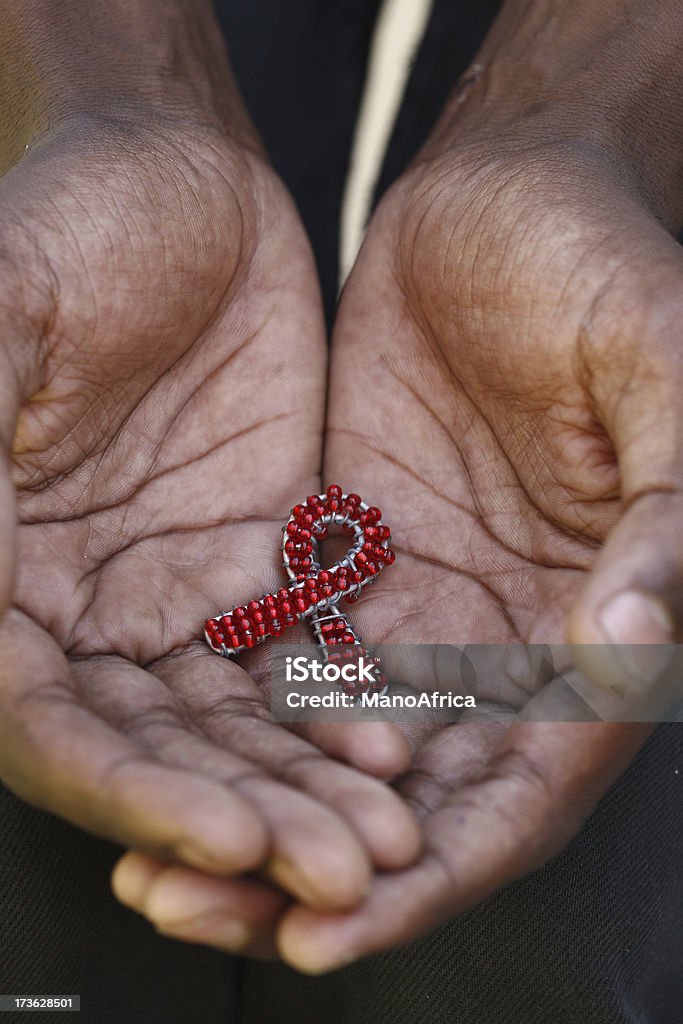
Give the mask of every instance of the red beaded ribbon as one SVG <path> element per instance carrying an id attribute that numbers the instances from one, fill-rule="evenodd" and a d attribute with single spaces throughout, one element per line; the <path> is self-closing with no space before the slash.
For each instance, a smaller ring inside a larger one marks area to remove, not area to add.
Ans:
<path id="1" fill-rule="evenodd" d="M 385 688 L 387 680 L 379 668 L 379 659 L 372 657 L 362 645 L 360 638 L 338 606 L 342 597 L 351 604 L 357 600 L 363 588 L 374 581 L 383 567 L 393 563 L 395 556 L 389 545 L 391 532 L 382 522 L 379 508 L 365 505 L 357 494 L 343 494 L 340 485 L 330 485 L 325 494 L 308 496 L 305 504 L 295 505 L 283 530 L 283 563 L 290 581 L 287 587 L 211 618 L 205 624 L 205 636 L 209 646 L 217 653 L 229 657 L 251 648 L 273 636 L 279 636 L 305 618 L 310 619 L 318 643 L 323 651 L 325 662 L 347 663 L 361 658 L 373 664 L 373 684 L 340 682 L 345 691 L 353 695 L 365 691 Z M 322 569 L 317 559 L 318 543 L 328 535 L 328 527 L 334 525 L 354 537 L 354 543 L 345 556 L 328 569 Z"/>

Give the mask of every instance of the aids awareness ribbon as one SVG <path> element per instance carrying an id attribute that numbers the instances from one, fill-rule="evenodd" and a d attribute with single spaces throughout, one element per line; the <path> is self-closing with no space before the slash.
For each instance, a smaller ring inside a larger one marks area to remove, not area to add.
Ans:
<path id="1" fill-rule="evenodd" d="M 210 618 L 205 622 L 205 638 L 212 650 L 225 657 L 235 656 L 273 637 L 278 637 L 304 619 L 309 620 L 326 663 L 356 662 L 362 657 L 373 664 L 373 682 L 342 683 L 344 690 L 352 695 L 371 690 L 384 690 L 388 681 L 379 668 L 379 659 L 374 657 L 363 647 L 360 637 L 339 607 L 342 598 L 348 603 L 355 603 L 364 588 L 374 582 L 383 568 L 394 563 L 395 555 L 390 546 L 390 529 L 381 523 L 381 512 L 377 507 L 365 505 L 356 493 L 344 494 L 340 485 L 330 485 L 324 495 L 310 495 L 304 504 L 295 505 L 283 530 L 283 562 L 289 581 L 286 587 Z M 318 543 L 327 537 L 330 526 L 337 527 L 354 539 L 352 545 L 343 557 L 328 569 L 321 568 L 318 559 Z"/>

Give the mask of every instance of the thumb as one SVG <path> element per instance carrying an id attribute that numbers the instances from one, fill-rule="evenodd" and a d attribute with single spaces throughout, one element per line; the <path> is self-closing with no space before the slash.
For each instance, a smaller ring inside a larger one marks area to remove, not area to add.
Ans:
<path id="1" fill-rule="evenodd" d="M 612 350 L 610 370 L 600 369 L 593 374 L 594 395 L 600 416 L 614 444 L 621 478 L 621 516 L 597 560 L 586 587 L 569 616 L 568 639 L 576 645 L 597 645 L 575 649 L 577 665 L 596 683 L 619 688 L 632 685 L 638 692 L 662 679 L 675 653 L 671 645 L 680 638 L 683 625 L 683 352 L 676 341 L 680 319 L 680 301 L 675 315 L 665 316 L 658 306 L 656 330 L 646 331 L 625 353 Z"/>

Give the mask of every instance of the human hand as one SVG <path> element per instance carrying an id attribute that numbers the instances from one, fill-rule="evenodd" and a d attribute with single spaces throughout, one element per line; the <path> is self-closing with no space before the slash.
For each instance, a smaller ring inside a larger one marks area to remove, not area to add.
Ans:
<path id="1" fill-rule="evenodd" d="M 454 159 L 450 188 L 443 166 L 420 165 L 380 206 L 343 298 L 335 332 L 326 467 L 331 479 L 352 477 L 382 496 L 383 513 L 392 525 L 397 562 L 353 610 L 362 634 L 384 643 L 546 643 L 563 641 L 566 618 L 598 563 L 599 546 L 622 516 L 616 462 L 607 428 L 590 430 L 592 399 L 583 388 L 584 375 L 596 381 L 581 362 L 585 308 L 553 309 L 552 270 L 559 299 L 573 270 L 556 235 L 559 216 L 545 187 L 527 193 L 508 162 L 500 172 L 520 189 L 507 199 L 490 178 L 487 187 L 498 203 L 487 222 Z M 277 947 L 286 961 L 305 971 L 327 970 L 360 955 L 411 939 L 560 851 L 639 747 L 650 728 L 617 724 L 489 721 L 491 692 L 478 695 L 484 710 L 421 740 L 413 768 L 397 787 L 422 820 L 425 853 L 413 868 L 377 877 L 367 902 L 350 914 L 318 914 L 308 908 L 265 905 L 264 890 L 211 880 L 148 861 L 131 862 L 130 901 L 159 919 L 183 906 L 183 927 L 169 930 L 222 948 L 226 919 L 247 928 L 255 951 Z M 547 248 L 562 254 L 558 268 L 532 246 L 526 273 L 522 247 L 512 247 L 518 218 L 524 214 L 520 194 L 539 203 L 525 213 L 538 232 L 541 213 L 549 217 Z M 533 692 L 532 679 L 520 678 L 502 689 L 497 702 L 503 710 Z M 585 216 L 586 251 L 576 256 L 580 264 L 592 250 L 597 213 L 605 199 Z M 511 295 L 484 290 L 478 271 L 494 283 L 505 279 Z M 558 181 L 556 203 L 567 203 L 568 180 Z M 604 362 L 603 374 L 622 372 L 621 358 Z M 668 253 L 670 241 L 656 224 L 649 228 Z M 572 297 L 592 305 L 594 296 L 578 286 Z M 505 253 L 516 271 L 511 277 L 497 261 Z M 569 233 L 575 237 L 582 222 L 574 210 Z M 209 903 L 219 914 L 208 922 L 200 913 Z M 617 377 L 601 382 L 604 393 L 612 396 Z M 581 161 L 575 172 L 585 186 L 588 169 Z M 504 213 L 514 218 L 502 245 Z M 537 183 L 541 168 L 537 160 L 527 172 Z M 465 230 L 469 223 L 483 231 L 473 238 Z M 604 292 L 605 279 L 595 280 L 596 293 Z M 615 224 L 613 209 L 606 217 L 606 228 Z"/>
<path id="2" fill-rule="evenodd" d="M 357 612 L 361 631 L 386 643 L 559 643 L 570 638 L 577 663 L 598 684 L 641 688 L 654 681 L 668 652 L 661 645 L 680 638 L 683 550 L 680 540 L 683 465 L 681 461 L 683 359 L 677 338 L 683 265 L 679 248 L 662 223 L 677 229 L 675 195 L 651 186 L 661 202 L 648 206 L 636 172 L 601 148 L 548 133 L 547 117 L 513 119 L 506 129 L 482 118 L 492 81 L 485 76 L 451 124 L 442 124 L 421 158 L 379 206 L 342 300 L 332 361 L 326 469 L 331 478 L 343 477 L 351 464 L 362 484 L 372 479 L 393 532 L 398 561 Z M 297 907 L 279 925 L 278 946 L 286 961 L 306 971 L 328 970 L 370 952 L 406 942 L 537 866 L 562 848 L 637 750 L 651 726 L 576 722 L 488 722 L 467 717 L 427 739 L 398 788 L 421 815 L 425 851 L 417 866 L 377 880 L 364 906 L 348 914 L 319 914 Z M 642 659 L 625 665 L 607 641 L 644 645 Z"/>
<path id="3" fill-rule="evenodd" d="M 680 420 L 677 402 L 667 407 L 663 447 L 651 421 L 652 402 L 677 397 L 680 364 L 670 340 L 679 270 L 677 248 L 657 221 L 676 226 L 671 153 L 652 176 L 616 157 L 597 130 L 586 132 L 575 91 L 553 124 L 551 102 L 537 102 L 545 68 L 540 57 L 518 90 L 510 88 L 511 64 L 493 61 L 491 73 L 469 75 L 467 105 L 461 92 L 422 160 L 385 201 L 377 214 L 343 301 L 337 331 L 332 379 L 328 471 L 336 480 L 352 465 L 355 480 L 371 481 L 395 530 L 400 560 L 355 612 L 367 637 L 400 642 L 561 641 L 572 608 L 572 638 L 595 640 L 589 608 L 596 580 L 606 594 L 610 563 L 618 569 L 616 583 L 632 585 L 631 571 L 652 564 L 642 527 L 653 503 L 663 524 L 674 522 L 679 493 L 675 449 Z M 565 843 L 639 746 L 648 728 L 593 724 L 493 723 L 473 720 L 441 731 L 424 742 L 400 790 L 420 811 L 426 838 L 425 854 L 414 869 L 378 878 L 367 902 L 353 914 L 323 915 L 259 903 L 257 892 L 143 859 L 133 863 L 131 902 L 141 907 L 180 904 L 188 921 L 193 906 L 220 905 L 219 920 L 201 923 L 193 938 L 225 948 L 220 924 L 241 919 L 266 943 L 275 935 L 284 959 L 306 971 L 326 970 L 370 951 L 408 940 L 540 863 Z M 599 14 L 585 3 L 561 49 L 585 67 L 587 51 L 580 30 Z M 552 57 L 534 4 L 524 6 L 523 29 Z M 605 40 L 598 32 L 599 87 L 610 81 Z M 658 606 L 645 639 L 670 638 Z M 635 562 L 623 558 L 630 526 L 641 540 Z M 623 679 L 620 669 L 587 664 L 605 682 Z M 655 542 L 656 565 L 671 569 L 660 535 Z M 647 382 L 647 400 L 641 406 L 629 380 Z M 589 91 L 592 104 L 606 99 L 599 89 Z M 532 110 L 512 109 L 521 94 Z M 623 57 L 624 39 L 617 34 L 615 45 Z"/>
<path id="4" fill-rule="evenodd" d="M 270 590 L 277 580 L 278 531 L 290 505 L 318 486 L 325 362 L 322 316 L 310 252 L 293 206 L 266 163 L 244 114 L 194 105 L 190 99 L 168 111 L 133 105 L 59 118 L 52 130 L 40 136 L 0 183 L 2 441 L 11 466 L 18 527 L 11 541 L 14 506 L 9 472 L 0 473 L 2 606 L 11 605 L 0 628 L 0 777 L 23 798 L 80 826 L 135 849 L 221 874 L 260 869 L 292 895 L 314 906 L 352 905 L 363 896 L 373 864 L 396 867 L 415 856 L 419 840 L 411 816 L 391 790 L 366 774 L 390 775 L 406 764 L 407 747 L 392 731 L 337 729 L 297 736 L 270 721 L 257 658 L 246 669 L 213 656 L 200 637 L 204 619 L 224 605 Z M 359 765 L 363 773 L 322 754 L 318 748 Z"/>

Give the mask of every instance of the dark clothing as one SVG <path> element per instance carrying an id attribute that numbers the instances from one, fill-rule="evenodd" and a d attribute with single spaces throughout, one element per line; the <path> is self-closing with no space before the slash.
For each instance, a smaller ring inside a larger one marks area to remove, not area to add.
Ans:
<path id="1" fill-rule="evenodd" d="M 252 963 L 160 938 L 146 922 L 118 906 L 110 894 L 108 876 L 120 850 L 24 805 L 0 787 L 0 992 L 10 994 L 81 994 L 83 1024 L 470 1024 L 681 1024 L 683 1017 L 683 724 L 662 726 L 567 850 L 549 865 L 409 948 L 377 956 L 327 978 L 308 980 L 281 966 Z M 352 137 L 379 0 L 225 0 L 217 5 L 244 95 L 274 161 L 298 203 L 315 248 L 329 318 L 334 308 L 338 274 L 339 214 Z M 436 0 L 386 157 L 379 187 L 380 193 L 398 175 L 425 138 L 451 88 L 470 61 L 498 6 L 494 0 Z M 62 1015 L 42 1013 L 21 1020 L 63 1021 Z"/>
<path id="2" fill-rule="evenodd" d="M 82 1024 L 578 1024 L 680 1024 L 683 1017 L 683 883 L 681 878 L 683 839 L 683 723 L 661 725 L 639 757 L 604 800 L 576 840 L 553 862 L 412 946 L 370 958 L 346 970 L 318 979 L 305 978 L 280 965 L 252 963 L 160 938 L 145 921 L 120 907 L 109 893 L 108 876 L 119 850 L 23 804 L 0 787 L 0 909 L 1 913 L 0 990 L 8 994 L 82 994 Z M 59 1024 L 64 1016 L 41 1012 L 39 1021 Z"/>
<path id="3" fill-rule="evenodd" d="M 245 99 L 275 167 L 296 199 L 316 254 L 329 324 L 334 310 L 338 281 L 339 219 L 356 118 L 364 84 L 367 59 L 381 0 L 251 0 L 247 2 L 219 1 L 216 6 L 229 46 L 232 63 Z M 426 31 L 412 70 L 396 125 L 386 154 L 378 188 L 380 195 L 405 167 L 426 138 L 452 88 L 471 61 L 499 7 L 499 0 L 435 0 Z"/>

